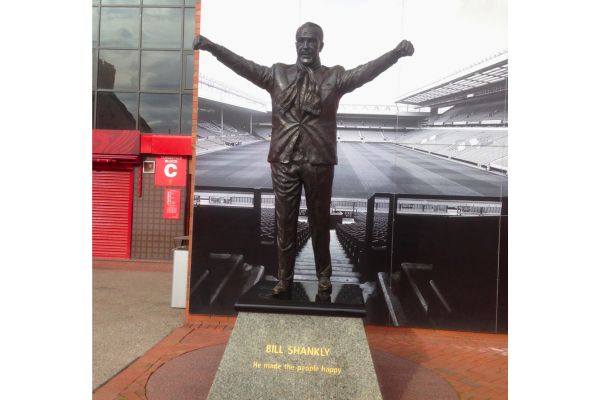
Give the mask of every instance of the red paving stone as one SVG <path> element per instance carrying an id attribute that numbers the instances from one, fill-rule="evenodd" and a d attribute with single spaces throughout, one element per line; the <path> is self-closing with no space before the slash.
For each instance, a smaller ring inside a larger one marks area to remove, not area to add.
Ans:
<path id="1" fill-rule="evenodd" d="M 458 394 L 461 400 L 506 399 L 508 395 L 508 337 L 504 334 L 491 334 L 374 326 L 365 327 L 370 348 L 386 352 L 413 362 L 433 372 L 448 382 Z M 93 395 L 93 400 L 119 400 L 146 399 L 145 387 L 153 372 L 169 361 L 180 355 L 197 349 L 226 343 L 236 320 L 230 317 L 194 316 L 194 322 L 178 328 L 105 384 L 96 390 Z"/>

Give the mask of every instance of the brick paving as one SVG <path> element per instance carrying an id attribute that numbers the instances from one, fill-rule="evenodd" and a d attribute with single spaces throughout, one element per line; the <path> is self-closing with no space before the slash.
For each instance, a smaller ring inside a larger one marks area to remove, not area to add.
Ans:
<path id="1" fill-rule="evenodd" d="M 461 400 L 490 399 L 507 399 L 508 366 L 507 335 L 444 331 L 376 326 L 366 326 L 366 333 L 371 348 L 387 352 L 415 363 L 434 372 L 444 379 L 455 389 Z M 167 362 L 184 353 L 206 347 L 226 343 L 235 323 L 235 317 L 226 317 L 196 316 L 193 322 L 178 328 L 92 394 L 94 400 L 121 400 L 146 399 L 145 388 L 151 374 Z"/>
<path id="2" fill-rule="evenodd" d="M 366 332 L 370 346 L 412 361 L 427 369 L 432 370 L 451 384 L 462 399 L 506 399 L 508 395 L 508 337 L 504 334 L 491 334 L 434 330 L 372 326 L 366 326 Z"/>
<path id="3" fill-rule="evenodd" d="M 172 261 L 139 260 L 117 259 L 112 259 L 94 258 L 92 264 L 92 269 L 111 270 L 129 271 L 152 272 L 172 272 Z"/>

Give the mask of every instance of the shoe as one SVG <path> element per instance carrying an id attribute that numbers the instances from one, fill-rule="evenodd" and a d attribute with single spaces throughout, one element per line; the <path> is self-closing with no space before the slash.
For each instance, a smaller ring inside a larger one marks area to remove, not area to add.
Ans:
<path id="1" fill-rule="evenodd" d="M 319 290 L 316 295 L 315 298 L 315 303 L 325 303 L 330 304 L 331 302 L 331 296 L 329 292 L 329 290 Z"/>
<path id="2" fill-rule="evenodd" d="M 319 283 L 318 287 L 319 291 L 325 291 L 330 290 L 332 286 L 330 280 L 330 278 L 326 276 L 324 276 L 319 278 Z"/>
<path id="3" fill-rule="evenodd" d="M 272 289 L 273 295 L 277 295 L 288 292 L 290 288 L 291 285 L 291 281 L 281 280 L 275 285 L 276 286 Z"/>

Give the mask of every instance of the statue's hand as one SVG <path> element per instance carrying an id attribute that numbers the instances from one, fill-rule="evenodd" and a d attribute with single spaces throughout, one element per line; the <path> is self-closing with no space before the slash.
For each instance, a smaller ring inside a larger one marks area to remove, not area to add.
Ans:
<path id="1" fill-rule="evenodd" d="M 212 42 L 207 38 L 201 35 L 199 35 L 194 38 L 193 45 L 193 49 L 196 50 L 206 50 Z"/>
<path id="2" fill-rule="evenodd" d="M 402 41 L 396 48 L 400 55 L 400 57 L 411 56 L 414 54 L 414 48 L 413 44 L 409 41 L 405 40 L 402 40 Z"/>

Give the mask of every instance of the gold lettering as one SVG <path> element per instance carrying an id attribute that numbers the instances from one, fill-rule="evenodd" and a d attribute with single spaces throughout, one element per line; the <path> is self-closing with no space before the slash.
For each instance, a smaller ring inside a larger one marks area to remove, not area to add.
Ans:
<path id="1" fill-rule="evenodd" d="M 278 363 L 265 363 L 263 366 L 263 368 L 268 369 L 281 369 L 282 365 Z"/>
<path id="2" fill-rule="evenodd" d="M 265 353 L 279 354 L 283 354 L 282 347 L 281 345 L 272 344 L 268 344 L 265 349 Z"/>
<path id="3" fill-rule="evenodd" d="M 287 346 L 287 355 L 304 355 L 313 356 L 326 357 L 330 356 L 331 348 L 323 347 L 316 347 L 294 346 Z M 278 351 L 273 351 L 274 353 L 284 354 L 281 350 L 281 346 L 278 346 Z"/>
<path id="4" fill-rule="evenodd" d="M 323 372 L 327 374 L 336 375 L 340 375 L 342 369 L 337 367 L 329 367 L 321 366 L 321 372 Z"/>

